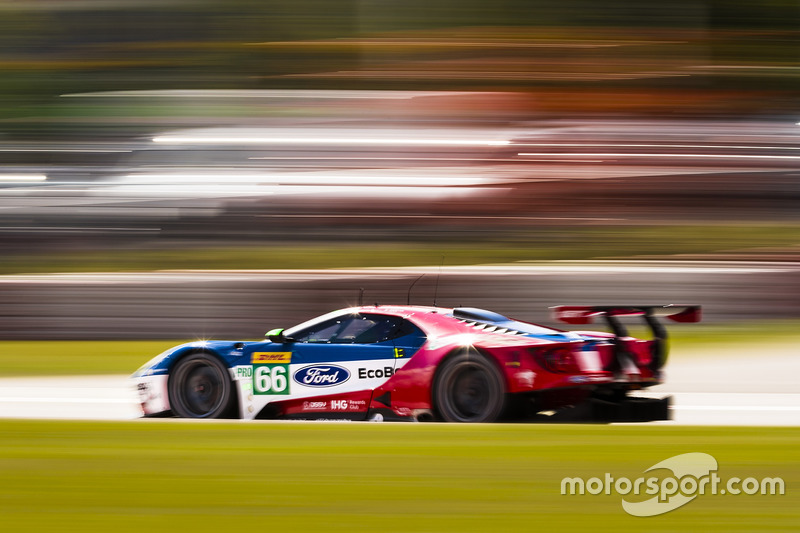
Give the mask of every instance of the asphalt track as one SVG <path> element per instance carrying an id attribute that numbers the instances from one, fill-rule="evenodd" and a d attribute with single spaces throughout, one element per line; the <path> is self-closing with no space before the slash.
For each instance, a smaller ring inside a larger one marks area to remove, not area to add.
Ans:
<path id="1" fill-rule="evenodd" d="M 733 354 L 724 360 L 702 358 L 669 364 L 667 383 L 651 390 L 653 395 L 673 395 L 672 420 L 652 423 L 665 425 L 780 426 L 800 426 L 800 387 L 795 380 L 800 371 L 800 358 L 794 354 L 756 359 L 746 354 Z M 0 418 L 108 420 L 133 420 L 140 417 L 135 390 L 127 376 L 0 378 Z M 780 368 L 781 372 L 766 379 L 753 380 L 753 376 L 764 376 L 764 368 Z"/>
<path id="2" fill-rule="evenodd" d="M 793 354 L 757 360 L 744 354 L 733 354 L 729 359 L 701 359 L 670 364 L 666 383 L 651 390 L 648 394 L 673 397 L 672 420 L 653 424 L 672 425 L 773 426 L 800 426 L 800 389 L 795 378 L 800 372 L 800 358 Z M 128 376 L 105 376 L 1 378 L 0 383 L 0 418 L 43 419 L 117 420 L 132 420 L 140 417 L 136 393 Z M 761 376 L 765 367 L 782 368 L 782 372 L 767 379 L 752 380 L 754 375 Z"/>

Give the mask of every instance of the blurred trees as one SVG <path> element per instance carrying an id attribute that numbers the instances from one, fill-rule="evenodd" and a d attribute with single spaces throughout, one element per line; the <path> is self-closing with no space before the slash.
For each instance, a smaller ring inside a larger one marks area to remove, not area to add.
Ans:
<path id="1" fill-rule="evenodd" d="M 0 0 L 0 119 L 53 113 L 46 107 L 61 93 L 172 88 L 332 88 L 477 89 L 542 91 L 547 103 L 549 91 L 598 91 L 606 105 L 618 91 L 669 90 L 735 91 L 733 108 L 744 102 L 741 112 L 795 110 L 800 42 L 800 4 L 795 0 L 673 0 L 657 4 L 632 0 L 495 0 L 170 0 L 158 1 L 108 0 Z M 778 91 L 765 99 L 763 90 Z"/>

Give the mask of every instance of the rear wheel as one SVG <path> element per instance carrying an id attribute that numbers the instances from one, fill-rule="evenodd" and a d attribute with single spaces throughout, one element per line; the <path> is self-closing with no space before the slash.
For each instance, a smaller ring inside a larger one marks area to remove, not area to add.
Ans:
<path id="1" fill-rule="evenodd" d="M 227 369 L 221 361 L 209 354 L 203 353 L 194 353 L 178 361 L 171 373 L 168 388 L 170 405 L 173 413 L 180 417 L 191 418 L 217 418 L 229 416 L 233 408 L 233 388 Z"/>
<path id="2" fill-rule="evenodd" d="M 472 352 L 467 352 L 450 357 L 441 365 L 434 384 L 433 397 L 435 409 L 442 419 L 449 422 L 493 422 L 502 414 L 505 401 L 505 390 L 503 377 L 494 364 L 482 355 Z"/>

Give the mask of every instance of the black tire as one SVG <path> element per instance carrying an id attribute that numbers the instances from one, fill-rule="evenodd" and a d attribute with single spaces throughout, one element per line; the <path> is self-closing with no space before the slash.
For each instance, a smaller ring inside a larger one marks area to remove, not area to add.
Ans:
<path id="1" fill-rule="evenodd" d="M 171 409 L 176 416 L 187 418 L 222 418 L 231 416 L 234 404 L 233 387 L 227 368 L 221 361 L 210 354 L 198 352 L 187 356 L 177 362 L 171 372 L 168 384 L 169 401 Z"/>
<path id="2" fill-rule="evenodd" d="M 433 401 L 435 410 L 441 419 L 448 422 L 492 422 L 498 419 L 504 410 L 505 402 L 505 389 L 504 380 L 498 368 L 484 356 L 473 352 L 465 352 L 449 358 L 439 367 L 433 390 Z"/>

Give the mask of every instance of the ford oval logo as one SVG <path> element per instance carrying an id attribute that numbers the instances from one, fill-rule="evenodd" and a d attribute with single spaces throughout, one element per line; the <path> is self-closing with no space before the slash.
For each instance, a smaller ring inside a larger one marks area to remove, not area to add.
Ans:
<path id="1" fill-rule="evenodd" d="M 349 379 L 351 373 L 346 369 L 336 365 L 326 365 L 318 364 L 304 367 L 296 371 L 293 376 L 294 381 L 302 385 L 312 387 L 328 387 L 337 385 L 343 383 Z"/>

